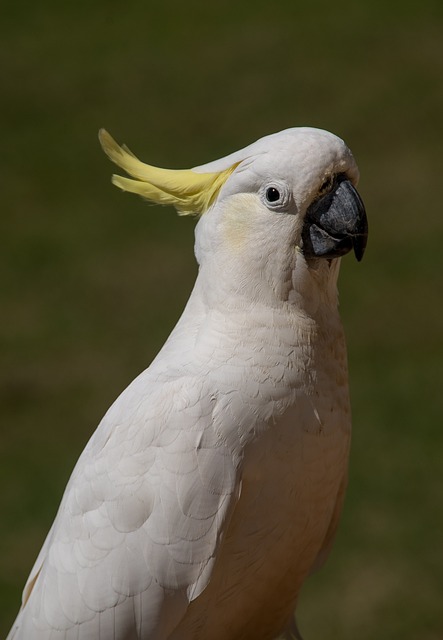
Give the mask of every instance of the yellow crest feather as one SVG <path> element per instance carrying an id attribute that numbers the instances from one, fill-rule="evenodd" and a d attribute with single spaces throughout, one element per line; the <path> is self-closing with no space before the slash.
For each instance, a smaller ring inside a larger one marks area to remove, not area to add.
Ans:
<path id="1" fill-rule="evenodd" d="M 212 173 L 200 173 L 190 170 L 174 170 L 158 168 L 141 162 L 125 145 L 119 146 L 106 130 L 101 129 L 99 133 L 99 139 L 104 151 L 110 159 L 136 180 L 116 175 L 112 177 L 112 183 L 123 190 L 138 194 L 152 202 L 158 204 L 174 206 L 181 214 L 202 214 L 209 208 L 223 184 L 238 164 L 233 165 L 224 171 Z"/>

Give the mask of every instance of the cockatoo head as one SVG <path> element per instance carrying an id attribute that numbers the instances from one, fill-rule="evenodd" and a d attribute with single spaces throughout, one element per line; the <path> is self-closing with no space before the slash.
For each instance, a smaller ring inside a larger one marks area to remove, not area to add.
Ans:
<path id="1" fill-rule="evenodd" d="M 305 268 L 318 270 L 320 262 L 330 263 L 353 249 L 358 261 L 363 257 L 367 238 L 367 221 L 363 203 L 356 190 L 359 174 L 353 156 L 343 141 L 327 131 L 306 127 L 289 129 L 265 137 L 241 150 L 216 161 L 188 170 L 165 170 L 141 163 L 126 147 L 119 147 L 106 131 L 99 132 L 102 146 L 109 157 L 135 179 L 114 176 L 113 182 L 122 189 L 137 193 L 155 203 L 172 204 L 182 213 L 193 213 L 201 216 L 196 231 L 196 255 L 200 265 L 211 272 L 214 282 L 221 277 L 236 283 L 237 290 L 255 286 L 257 278 L 280 297 L 288 294 L 296 261 L 302 261 Z"/>

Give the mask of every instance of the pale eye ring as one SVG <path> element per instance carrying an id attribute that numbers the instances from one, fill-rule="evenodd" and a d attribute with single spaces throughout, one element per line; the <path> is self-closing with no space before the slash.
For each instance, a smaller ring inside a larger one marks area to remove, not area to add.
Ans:
<path id="1" fill-rule="evenodd" d="M 279 212 L 288 212 L 291 205 L 291 192 L 287 183 L 282 180 L 272 180 L 262 185 L 259 191 L 259 195 L 262 202 L 269 210 Z"/>
<path id="2" fill-rule="evenodd" d="M 274 180 L 265 181 L 261 186 L 258 193 L 260 199 L 265 206 L 270 211 L 275 211 L 278 213 L 294 213 L 292 198 L 292 193 L 287 182 L 283 180 Z"/>

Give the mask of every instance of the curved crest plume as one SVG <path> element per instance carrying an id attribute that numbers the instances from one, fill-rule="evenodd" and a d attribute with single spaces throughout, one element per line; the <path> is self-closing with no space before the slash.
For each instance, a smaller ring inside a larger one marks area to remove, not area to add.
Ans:
<path id="1" fill-rule="evenodd" d="M 99 140 L 104 151 L 113 162 L 135 179 L 114 175 L 111 182 L 123 190 L 138 194 L 152 202 L 158 204 L 174 206 L 180 214 L 202 214 L 209 208 L 223 184 L 234 170 L 238 163 L 234 164 L 227 169 L 219 172 L 207 173 L 198 173 L 192 170 L 173 170 L 160 168 L 143 163 L 124 145 L 120 147 L 106 130 L 101 129 L 99 133 Z"/>

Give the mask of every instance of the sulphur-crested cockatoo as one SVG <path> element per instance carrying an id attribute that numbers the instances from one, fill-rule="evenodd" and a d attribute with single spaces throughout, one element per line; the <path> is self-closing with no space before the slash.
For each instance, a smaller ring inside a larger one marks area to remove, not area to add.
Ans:
<path id="1" fill-rule="evenodd" d="M 327 557 L 340 515 L 346 483 L 351 428 L 345 342 L 337 308 L 337 279 L 341 257 L 352 249 L 360 261 L 368 234 L 364 207 L 355 187 L 359 176 L 353 156 L 343 141 L 324 130 L 295 127 L 266 137 L 223 159 L 189 170 L 165 170 L 144 164 L 102 130 L 100 139 L 107 156 L 133 178 L 114 176 L 114 184 L 156 203 L 174 205 L 180 212 L 199 214 L 195 250 L 200 272 L 180 321 L 153 363 L 127 388 L 108 411 L 81 456 L 70 479 L 55 520 L 24 589 L 23 604 L 9 637 L 18 640 L 191 640 L 269 639 L 281 633 L 298 638 L 293 616 L 302 582 Z"/>

